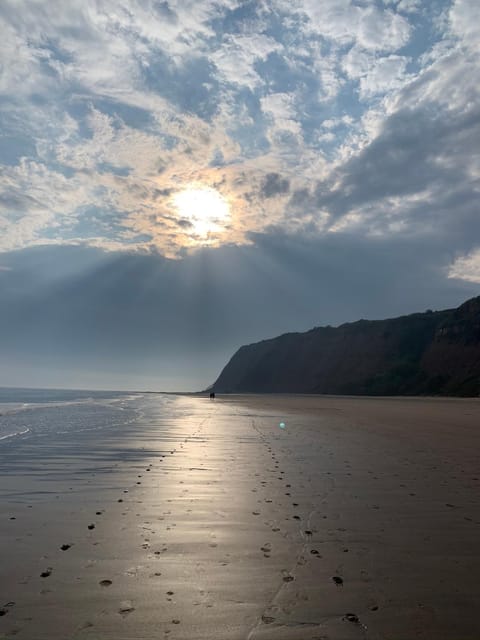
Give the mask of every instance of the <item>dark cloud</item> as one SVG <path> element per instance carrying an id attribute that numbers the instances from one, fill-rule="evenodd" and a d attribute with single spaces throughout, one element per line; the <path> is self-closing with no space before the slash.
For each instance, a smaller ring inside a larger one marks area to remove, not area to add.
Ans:
<path id="1" fill-rule="evenodd" d="M 472 283 L 445 279 L 446 268 L 455 257 L 445 240 L 363 239 L 348 234 L 331 234 L 319 239 L 307 235 L 294 237 L 272 232 L 268 235 L 252 235 L 253 246 L 206 249 L 173 262 L 157 255 L 114 254 L 78 247 L 43 247 L 3 254 L 0 275 L 0 353 L 5 383 L 5 368 L 9 362 L 24 362 L 28 366 L 48 361 L 52 367 L 73 366 L 79 369 L 105 372 L 105 379 L 120 369 L 168 377 L 170 370 L 182 370 L 187 388 L 200 388 L 212 380 L 238 346 L 285 332 L 358 319 L 387 317 L 429 308 L 453 307 L 479 291 Z M 204 363 L 201 375 L 188 372 L 200 361 Z"/>
<path id="2" fill-rule="evenodd" d="M 458 203 L 471 200 L 476 188 L 471 178 L 471 170 L 480 147 L 480 109 L 477 105 L 467 110 L 463 108 L 457 112 L 429 105 L 411 109 L 403 109 L 387 118 L 379 135 L 360 153 L 343 165 L 338 174 L 339 185 L 333 190 L 330 182 L 318 185 L 316 193 L 316 205 L 329 211 L 335 220 L 355 209 L 371 204 L 380 203 L 389 198 L 404 198 L 418 194 L 424 194 L 412 209 L 414 215 L 409 214 L 409 205 L 407 201 L 402 214 L 414 227 L 420 223 L 439 223 L 438 215 L 443 209 L 445 214 L 440 224 L 447 224 L 454 216 L 452 208 L 444 210 L 445 201 L 452 198 Z M 388 203 L 379 212 L 380 219 L 388 213 Z"/>
<path id="3" fill-rule="evenodd" d="M 177 218 L 179 219 L 174 219 L 175 224 L 180 227 L 183 228 L 191 228 L 193 225 L 191 221 L 187 219 L 183 218 Z"/>
<path id="4" fill-rule="evenodd" d="M 280 195 L 288 193 L 290 186 L 289 180 L 281 176 L 277 173 L 268 173 L 265 178 L 261 187 L 260 192 L 261 196 L 266 199 Z"/>
<path id="5" fill-rule="evenodd" d="M 310 192 L 306 187 L 301 189 L 297 189 L 293 192 L 291 197 L 289 201 L 289 205 L 296 208 L 299 208 L 306 205 L 311 203 L 311 196 Z"/>
<path id="6" fill-rule="evenodd" d="M 39 202 L 29 194 L 21 193 L 18 189 L 6 188 L 0 193 L 0 204 L 9 209 L 9 212 L 15 216 L 15 212 L 22 212 L 27 210 L 31 207 L 39 206 Z"/>
<path id="7" fill-rule="evenodd" d="M 169 188 L 160 189 L 156 188 L 152 190 L 152 196 L 155 200 L 163 198 L 167 198 L 171 196 L 173 192 L 173 189 Z"/>

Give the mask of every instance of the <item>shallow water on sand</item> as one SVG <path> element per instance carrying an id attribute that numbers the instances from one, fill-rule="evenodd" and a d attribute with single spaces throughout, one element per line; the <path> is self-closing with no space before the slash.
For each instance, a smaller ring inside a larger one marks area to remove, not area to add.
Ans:
<path id="1" fill-rule="evenodd" d="M 115 425 L 120 426 L 138 418 L 143 395 L 119 392 L 101 391 L 0 388 L 0 446 L 14 444 L 19 440 L 43 436 L 52 436 L 85 429 L 100 429 Z"/>

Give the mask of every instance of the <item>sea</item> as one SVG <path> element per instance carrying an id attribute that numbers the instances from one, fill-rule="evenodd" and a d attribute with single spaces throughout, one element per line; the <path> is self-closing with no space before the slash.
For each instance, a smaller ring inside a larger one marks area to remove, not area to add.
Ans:
<path id="1" fill-rule="evenodd" d="M 124 425 L 132 422 L 138 418 L 143 394 L 130 392 L 53 389 L 37 389 L 0 387 L 0 448 L 13 445 L 27 439 L 56 434 L 63 434 L 73 431 L 99 429 Z"/>

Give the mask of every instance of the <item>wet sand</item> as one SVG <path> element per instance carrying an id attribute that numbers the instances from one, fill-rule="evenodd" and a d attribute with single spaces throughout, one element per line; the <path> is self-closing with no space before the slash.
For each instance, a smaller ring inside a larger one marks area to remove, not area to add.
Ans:
<path id="1" fill-rule="evenodd" d="M 146 398 L 143 418 L 123 428 L 64 435 L 64 439 L 42 439 L 3 449 L 0 458 L 0 594 L 0 638 L 37 639 L 243 639 L 345 639 L 356 638 L 404 640 L 412 638 L 466 640 L 480 638 L 480 459 L 480 404 L 478 400 L 379 399 L 317 397 L 259 396 L 209 399 L 184 397 L 172 399 L 180 413 L 173 419 L 159 412 L 160 402 L 153 396 Z"/>

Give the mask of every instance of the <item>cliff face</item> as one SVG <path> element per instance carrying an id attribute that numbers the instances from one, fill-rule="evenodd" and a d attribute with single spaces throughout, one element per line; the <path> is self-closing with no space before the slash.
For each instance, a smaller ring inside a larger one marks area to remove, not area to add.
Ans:
<path id="1" fill-rule="evenodd" d="M 480 296 L 453 310 L 420 313 L 393 319 L 377 321 L 362 320 L 337 327 L 319 327 L 304 333 L 287 334 L 240 348 L 223 370 L 212 389 L 219 392 L 275 392 L 380 395 L 443 395 L 480 396 Z"/>

